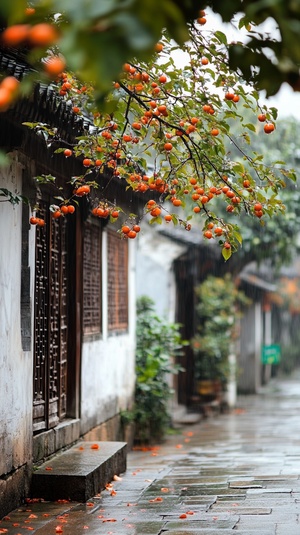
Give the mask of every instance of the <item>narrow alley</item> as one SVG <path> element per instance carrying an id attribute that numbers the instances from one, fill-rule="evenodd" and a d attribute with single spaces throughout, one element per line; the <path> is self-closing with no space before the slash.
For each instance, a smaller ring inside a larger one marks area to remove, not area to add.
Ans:
<path id="1" fill-rule="evenodd" d="M 237 408 L 229 414 L 218 415 L 183 429 L 168 438 L 164 444 L 150 450 L 129 452 L 127 470 L 121 479 L 117 477 L 103 492 L 84 504 L 62 500 L 56 503 L 39 501 L 27 504 L 14 511 L 0 522 L 0 532 L 9 535 L 24 535 L 30 531 L 39 535 L 53 534 L 74 535 L 84 534 L 97 535 L 158 535 L 164 533 L 168 535 L 221 535 L 235 532 L 246 535 L 299 535 L 300 531 L 300 373 L 292 378 L 273 381 L 259 395 L 239 398 Z"/>

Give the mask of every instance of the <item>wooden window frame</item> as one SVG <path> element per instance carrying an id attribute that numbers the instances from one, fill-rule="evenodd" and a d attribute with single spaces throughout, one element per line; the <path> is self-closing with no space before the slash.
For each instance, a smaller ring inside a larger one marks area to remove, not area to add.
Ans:
<path id="1" fill-rule="evenodd" d="M 87 221 L 84 226 L 83 253 L 83 318 L 82 320 L 84 336 L 89 335 L 101 335 L 103 331 L 102 319 L 102 228 L 96 223 Z"/>
<path id="2" fill-rule="evenodd" d="M 117 332 L 127 332 L 129 327 L 129 282 L 128 278 L 129 274 L 128 263 L 129 256 L 128 245 L 128 240 L 122 239 L 118 233 L 112 230 L 108 229 L 107 234 L 107 296 L 108 302 L 107 306 L 108 322 L 108 333 Z"/>

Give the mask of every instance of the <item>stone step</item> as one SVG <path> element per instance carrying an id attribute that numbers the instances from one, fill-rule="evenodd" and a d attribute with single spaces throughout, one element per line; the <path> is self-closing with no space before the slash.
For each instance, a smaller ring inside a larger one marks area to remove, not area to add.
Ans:
<path id="1" fill-rule="evenodd" d="M 33 472 L 31 492 L 32 497 L 53 501 L 60 499 L 65 499 L 74 501 L 85 502 L 105 488 L 106 484 L 112 481 L 114 475 L 118 475 L 126 470 L 126 462 L 127 444 L 123 442 L 91 442 L 83 441 L 78 443 L 66 451 L 57 455 L 50 460 L 41 465 Z"/>

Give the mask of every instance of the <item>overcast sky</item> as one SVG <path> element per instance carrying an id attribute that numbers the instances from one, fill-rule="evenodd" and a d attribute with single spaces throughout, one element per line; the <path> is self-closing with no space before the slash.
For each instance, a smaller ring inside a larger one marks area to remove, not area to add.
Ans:
<path id="1" fill-rule="evenodd" d="M 288 116 L 293 116 L 300 120 L 300 92 L 294 92 L 288 84 L 284 84 L 281 88 L 280 92 L 275 96 L 267 99 L 264 98 L 264 93 L 262 93 L 262 101 L 265 101 L 268 107 L 275 106 L 278 110 L 278 117 L 280 118 Z M 202 29 L 213 30 L 219 29 L 224 32 L 229 40 L 237 39 L 237 34 L 239 39 L 241 41 L 241 32 L 236 32 L 231 24 L 223 24 L 220 16 L 215 14 L 209 10 L 207 10 L 207 23 Z M 276 36 L 276 28 L 274 22 L 269 19 L 259 28 L 263 31 L 272 32 L 272 36 Z"/>

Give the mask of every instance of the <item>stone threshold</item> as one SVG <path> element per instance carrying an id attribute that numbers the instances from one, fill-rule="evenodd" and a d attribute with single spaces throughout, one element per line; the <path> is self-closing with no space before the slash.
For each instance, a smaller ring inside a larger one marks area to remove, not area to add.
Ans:
<path id="1" fill-rule="evenodd" d="M 61 499 L 84 502 L 88 500 L 104 489 L 107 484 L 113 479 L 114 475 L 118 475 L 126 471 L 126 464 L 127 444 L 124 442 L 113 442 L 99 441 L 93 442 L 81 441 L 66 451 L 55 456 L 35 469 L 32 476 L 31 495 L 34 498 L 39 498 L 51 501 L 55 501 Z"/>

